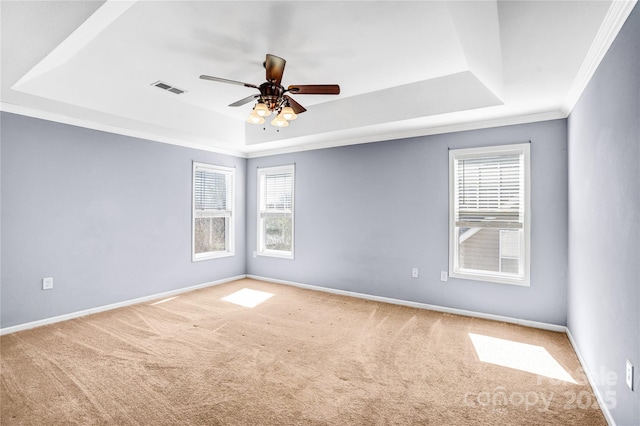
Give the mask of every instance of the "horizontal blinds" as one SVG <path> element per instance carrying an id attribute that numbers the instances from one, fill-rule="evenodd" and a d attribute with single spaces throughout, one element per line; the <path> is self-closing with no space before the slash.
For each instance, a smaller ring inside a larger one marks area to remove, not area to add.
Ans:
<path id="1" fill-rule="evenodd" d="M 232 207 L 231 204 L 231 174 L 224 173 L 203 168 L 196 168 L 194 182 L 194 200 L 196 213 L 196 217 L 221 217 L 230 216 Z"/>
<path id="2" fill-rule="evenodd" d="M 286 218 L 291 217 L 291 212 L 289 211 L 281 211 L 283 212 L 277 211 L 262 211 L 264 212 L 260 212 L 260 218 Z"/>
<path id="3" fill-rule="evenodd" d="M 522 228 L 524 220 L 524 156 L 520 154 L 498 154 L 469 158 L 459 158 L 455 160 L 456 210 L 455 222 L 458 227 Z"/>
<path id="4" fill-rule="evenodd" d="M 263 209 L 269 212 L 291 212 L 293 199 L 293 172 L 280 172 L 282 173 L 266 174 L 264 178 L 264 202 Z"/>

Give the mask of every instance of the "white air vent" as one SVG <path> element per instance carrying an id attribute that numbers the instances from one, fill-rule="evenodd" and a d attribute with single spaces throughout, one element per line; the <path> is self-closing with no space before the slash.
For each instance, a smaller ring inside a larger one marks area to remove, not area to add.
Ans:
<path id="1" fill-rule="evenodd" d="M 163 90 L 171 92 L 175 94 L 182 94 L 186 92 L 186 90 L 180 89 L 178 88 L 161 81 L 157 81 L 153 83 L 151 85 L 159 88 Z"/>

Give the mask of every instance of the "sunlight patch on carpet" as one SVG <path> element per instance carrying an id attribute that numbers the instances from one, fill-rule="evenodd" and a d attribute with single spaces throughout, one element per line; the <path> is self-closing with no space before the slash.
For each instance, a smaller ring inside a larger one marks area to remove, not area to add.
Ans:
<path id="1" fill-rule="evenodd" d="M 540 346 L 533 345 L 471 333 L 468 333 L 470 337 L 479 359 L 483 362 L 515 369 L 558 380 L 576 384 L 576 382 L 571 376 L 553 357 L 546 349 Z"/>
<path id="2" fill-rule="evenodd" d="M 267 292 L 260 291 L 244 288 L 223 298 L 222 300 L 246 307 L 252 308 L 262 303 L 270 298 L 275 295 Z"/>

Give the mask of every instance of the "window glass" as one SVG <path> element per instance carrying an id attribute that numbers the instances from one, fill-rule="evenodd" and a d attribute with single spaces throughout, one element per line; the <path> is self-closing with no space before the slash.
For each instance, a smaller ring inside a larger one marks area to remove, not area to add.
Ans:
<path id="1" fill-rule="evenodd" d="M 258 254 L 263 255 L 289 258 L 293 258 L 294 230 L 294 165 L 258 169 Z"/>
<path id="2" fill-rule="evenodd" d="M 230 255 L 234 255 L 233 238 L 234 225 L 233 220 L 234 192 L 234 181 L 235 169 L 226 168 L 199 163 L 194 163 L 193 172 L 193 260 L 201 260 Z"/>
<path id="3" fill-rule="evenodd" d="M 522 285 L 529 285 L 529 144 L 455 150 L 450 150 L 450 197 L 451 201 L 450 218 L 450 276 Z"/>

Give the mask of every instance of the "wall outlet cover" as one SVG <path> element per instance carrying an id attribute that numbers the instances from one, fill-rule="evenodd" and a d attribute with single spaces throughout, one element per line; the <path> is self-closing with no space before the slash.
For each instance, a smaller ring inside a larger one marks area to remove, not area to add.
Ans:
<path id="1" fill-rule="evenodd" d="M 53 279 L 52 277 L 42 278 L 42 289 L 44 290 L 48 290 L 53 288 Z"/>

